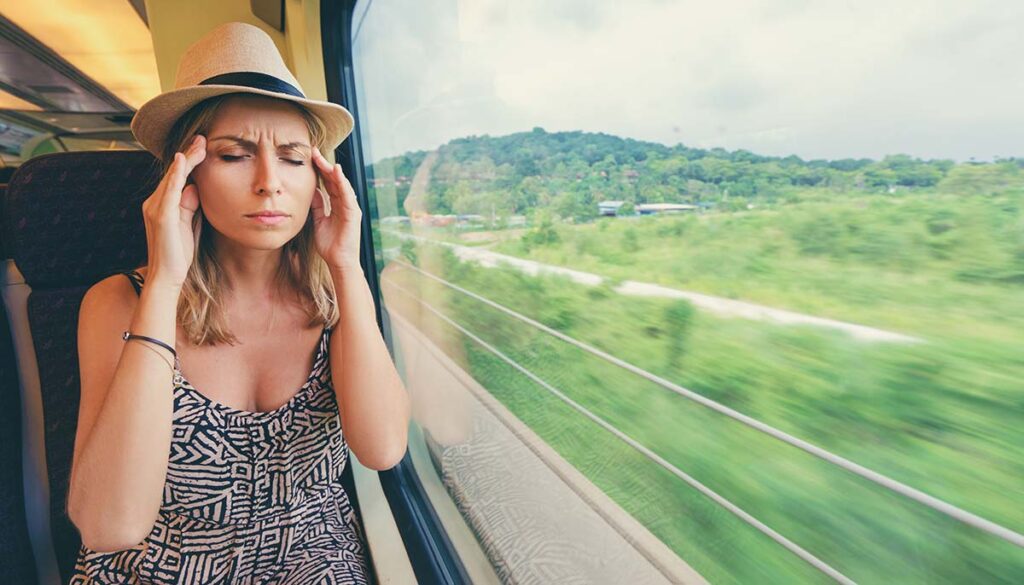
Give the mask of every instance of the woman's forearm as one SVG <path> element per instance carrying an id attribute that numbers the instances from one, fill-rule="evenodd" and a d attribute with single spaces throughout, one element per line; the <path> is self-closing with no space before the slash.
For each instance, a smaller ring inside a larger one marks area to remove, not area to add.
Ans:
<path id="1" fill-rule="evenodd" d="M 104 552 L 126 548 L 142 541 L 152 527 L 160 508 L 167 471 L 173 412 L 173 373 L 161 353 L 168 354 L 163 348 L 144 347 L 144 342 L 132 340 L 125 345 L 100 410 L 75 463 L 68 496 L 69 515 L 81 533 L 86 546 Z M 130 329 L 134 333 L 153 337 L 173 345 L 176 333 L 175 314 L 179 291 L 152 282 L 143 289 Z"/>
<path id="2" fill-rule="evenodd" d="M 344 434 L 351 449 L 363 465 L 378 470 L 391 468 L 399 462 L 406 450 L 410 408 L 409 398 L 377 326 L 373 299 L 361 268 L 356 267 L 331 270 L 339 305 L 340 319 L 332 334 L 330 344 L 330 361 L 333 381 L 341 415 Z"/>

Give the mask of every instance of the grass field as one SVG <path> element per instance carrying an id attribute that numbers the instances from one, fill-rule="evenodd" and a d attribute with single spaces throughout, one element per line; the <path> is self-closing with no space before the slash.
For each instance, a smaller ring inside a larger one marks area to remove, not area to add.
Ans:
<path id="1" fill-rule="evenodd" d="M 1015 234 L 1021 225 L 1019 201 L 992 199 L 949 209 L 950 201 L 850 202 L 824 208 L 817 201 L 787 209 L 691 217 L 616 219 L 585 225 L 552 227 L 557 237 L 545 245 L 524 245 L 529 237 L 503 243 L 499 251 L 608 275 L 727 296 L 917 335 L 926 341 L 918 344 L 864 343 L 830 330 L 712 317 L 680 301 L 628 298 L 603 287 L 585 287 L 555 278 L 531 278 L 507 269 L 484 269 L 443 257 L 443 277 L 708 397 L 946 501 L 1020 532 L 1024 531 L 1024 461 L 1018 456 L 1024 446 L 1024 302 L 1015 275 Z M 1024 551 L 876 486 L 523 325 L 494 310 L 405 271 L 398 280 L 589 409 L 857 582 L 1024 582 Z M 812 582 L 826 579 L 804 563 L 463 337 L 467 369 L 545 440 L 712 582 Z M 435 246 L 418 246 L 415 255 L 438 253 Z M 928 228 L 937 216 L 953 228 Z"/>

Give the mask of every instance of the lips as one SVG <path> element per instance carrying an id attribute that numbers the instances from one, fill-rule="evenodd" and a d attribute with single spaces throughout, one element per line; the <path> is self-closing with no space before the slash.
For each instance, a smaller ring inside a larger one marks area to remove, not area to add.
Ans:
<path id="1" fill-rule="evenodd" d="M 247 214 L 246 217 L 259 224 L 266 225 L 275 225 L 283 223 L 289 216 L 281 212 L 268 211 L 266 212 L 260 212 L 253 214 Z"/>

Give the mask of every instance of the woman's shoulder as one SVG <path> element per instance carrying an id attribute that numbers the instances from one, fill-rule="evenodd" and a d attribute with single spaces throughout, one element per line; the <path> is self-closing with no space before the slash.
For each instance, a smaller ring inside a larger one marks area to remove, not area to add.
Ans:
<path id="1" fill-rule="evenodd" d="M 112 301 L 122 306 L 127 302 L 129 306 L 134 305 L 134 301 L 137 297 L 136 284 L 141 285 L 145 280 L 147 272 L 147 267 L 143 266 L 133 269 L 120 271 L 101 280 L 90 287 L 86 294 L 86 298 Z"/>
<path id="2" fill-rule="evenodd" d="M 132 279 L 123 271 L 111 275 L 95 283 L 88 289 L 83 298 L 80 310 L 80 319 L 83 315 L 91 313 L 100 316 L 115 317 L 122 314 L 130 315 L 134 313 L 138 297 Z"/>

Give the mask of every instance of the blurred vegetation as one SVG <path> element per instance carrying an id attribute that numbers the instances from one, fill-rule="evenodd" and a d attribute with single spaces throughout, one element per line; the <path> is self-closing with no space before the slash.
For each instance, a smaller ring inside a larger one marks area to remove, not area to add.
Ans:
<path id="1" fill-rule="evenodd" d="M 713 294 L 916 335 L 1020 341 L 1024 327 L 1024 192 L 987 197 L 928 192 L 894 197 L 859 197 L 825 201 L 813 200 L 737 212 L 719 212 L 633 219 L 607 218 L 585 225 L 551 224 L 544 229 L 558 233 L 541 242 L 507 241 L 495 247 L 495 251 L 618 278 L 649 282 Z"/>
<path id="2" fill-rule="evenodd" d="M 948 339 L 919 344 L 864 343 L 832 330 L 718 318 L 694 310 L 686 301 L 624 297 L 604 287 L 586 287 L 558 277 L 532 277 L 508 268 L 484 268 L 458 261 L 445 249 L 445 278 L 678 384 L 923 491 L 1019 531 L 1024 530 L 1024 463 L 1018 455 L 1024 443 L 1019 380 L 1024 379 L 1023 343 L 1009 348 L 998 340 L 971 343 L 969 350 Z M 611 365 L 407 270 L 393 278 L 445 311 L 459 323 L 668 461 L 860 583 L 938 583 L 1023 582 L 1024 551 L 870 483 Z M 567 459 L 713 583 L 827 582 L 821 574 L 464 337 L 467 370 Z M 440 252 L 423 246 L 419 254 Z"/>
<path id="3" fill-rule="evenodd" d="M 444 145 L 431 172 L 429 208 L 432 212 L 526 214 L 529 228 L 493 246 L 494 251 L 603 275 L 607 280 L 598 287 L 460 262 L 440 246 L 401 244 L 406 257 L 441 254 L 442 277 L 725 405 L 1018 532 L 1024 532 L 1024 252 L 1024 160 L 1010 159 L 986 163 L 920 160 L 907 156 L 827 161 L 757 156 L 745 151 L 672 147 L 580 132 L 548 133 L 538 129 L 505 137 L 469 137 Z M 866 583 L 1024 583 L 1024 550 L 903 498 L 521 324 L 473 300 L 404 270 L 394 277 L 446 310 L 452 318 L 642 444 L 856 581 Z M 713 583 L 825 582 L 822 575 L 481 348 L 465 337 L 466 369 L 567 459 Z M 719 317 L 679 300 L 627 297 L 614 289 L 627 278 L 910 334 L 918 343 L 866 342 L 836 330 Z M 699 211 L 684 215 L 635 217 L 623 212 L 637 203 L 694 203 Z M 617 217 L 597 218 L 598 201 L 626 200 Z M 456 232 L 423 228 L 418 235 L 458 241 Z"/>

